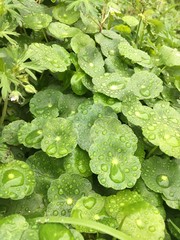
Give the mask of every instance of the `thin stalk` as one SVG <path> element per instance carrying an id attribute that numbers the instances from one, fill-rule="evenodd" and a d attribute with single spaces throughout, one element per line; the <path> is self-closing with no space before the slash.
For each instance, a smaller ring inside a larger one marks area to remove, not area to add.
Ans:
<path id="1" fill-rule="evenodd" d="M 44 38 L 47 43 L 50 42 L 48 40 L 45 32 L 44 29 L 42 31 Z"/>
<path id="2" fill-rule="evenodd" d="M 4 104 L 2 112 L 2 115 L 0 119 L 0 126 L 2 126 L 4 122 L 6 115 L 8 103 L 8 97 L 6 97 L 5 101 L 4 99 Z"/>
<path id="3" fill-rule="evenodd" d="M 147 154 L 146 158 L 148 158 L 152 156 L 155 151 L 158 147 L 159 146 L 155 146 L 155 147 L 151 149 L 149 153 Z"/>
<path id="4" fill-rule="evenodd" d="M 133 237 L 131 237 L 124 233 L 113 228 L 98 222 L 90 220 L 67 217 L 55 216 L 51 216 L 49 217 L 40 217 L 36 218 L 36 223 L 54 223 L 69 224 L 82 226 L 97 230 L 98 232 L 102 232 L 120 240 L 138 240 Z"/>
<path id="5" fill-rule="evenodd" d="M 137 46 L 141 46 L 143 40 L 144 32 L 145 27 L 142 19 L 142 17 L 141 15 L 141 19 L 140 19 L 137 31 L 136 36 L 135 42 Z"/>

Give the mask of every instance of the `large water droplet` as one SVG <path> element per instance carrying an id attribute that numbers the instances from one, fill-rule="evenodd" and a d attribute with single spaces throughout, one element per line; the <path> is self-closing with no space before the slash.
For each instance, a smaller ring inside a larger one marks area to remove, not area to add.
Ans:
<path id="1" fill-rule="evenodd" d="M 168 188 L 170 185 L 169 179 L 167 175 L 160 174 L 162 175 L 158 175 L 156 179 L 157 184 L 161 187 L 166 188 Z"/>
<path id="2" fill-rule="evenodd" d="M 157 229 L 153 226 L 151 226 L 148 228 L 150 232 L 155 232 L 156 230 Z"/>
<path id="3" fill-rule="evenodd" d="M 108 168 L 107 164 L 102 164 L 101 166 L 101 170 L 105 172 L 109 171 L 108 170 Z"/>
<path id="4" fill-rule="evenodd" d="M 142 86 L 140 90 L 141 95 L 145 97 L 149 97 L 150 96 L 150 92 L 148 88 L 146 86 Z"/>
<path id="5" fill-rule="evenodd" d="M 115 165 L 117 164 L 112 164 L 110 168 L 110 173 L 109 175 L 112 181 L 116 183 L 120 183 L 124 181 L 125 177 L 123 172 L 121 170 L 119 164 Z"/>
<path id="6" fill-rule="evenodd" d="M 10 170 L 6 171 L 3 175 L 2 180 L 3 185 L 4 183 L 4 187 L 8 187 L 6 188 L 11 187 L 22 186 L 24 183 L 24 175 L 20 172 L 16 170 Z"/>
<path id="7" fill-rule="evenodd" d="M 141 219 L 137 219 L 136 222 L 136 226 L 137 224 L 138 228 L 142 229 L 146 226 L 145 225 Z"/>
<path id="8" fill-rule="evenodd" d="M 83 202 L 84 206 L 88 209 L 92 209 L 93 207 L 96 203 L 96 199 L 93 197 L 89 197 L 83 200 Z"/>
<path id="9" fill-rule="evenodd" d="M 57 151 L 57 149 L 55 145 L 53 144 L 51 144 L 51 146 L 50 144 L 46 150 L 46 153 L 49 155 L 54 155 Z"/>
<path id="10" fill-rule="evenodd" d="M 137 112 L 136 110 L 135 115 L 141 119 L 146 120 L 150 119 L 149 118 L 149 115 L 146 113 L 138 111 Z"/>

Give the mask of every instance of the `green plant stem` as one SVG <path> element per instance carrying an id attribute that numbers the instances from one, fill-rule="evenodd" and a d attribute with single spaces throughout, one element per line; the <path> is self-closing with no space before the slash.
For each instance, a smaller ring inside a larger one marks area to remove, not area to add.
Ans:
<path id="1" fill-rule="evenodd" d="M 7 96 L 4 102 L 3 110 L 2 111 L 2 115 L 0 119 L 0 126 L 2 126 L 4 122 L 6 115 L 8 103 L 8 98 Z"/>
<path id="2" fill-rule="evenodd" d="M 148 158 L 152 156 L 155 151 L 158 147 L 159 146 L 155 146 L 155 147 L 151 149 L 149 153 L 147 154 L 146 158 Z"/>
<path id="3" fill-rule="evenodd" d="M 112 228 L 106 225 L 99 223 L 95 221 L 83 219 L 73 218 L 69 217 L 53 216 L 49 216 L 51 217 L 42 217 L 36 218 L 36 223 L 56 223 L 69 224 L 82 226 L 97 230 L 97 231 L 102 232 L 116 238 L 120 240 L 136 240 L 133 236 L 133 238 L 122 232 Z"/>
<path id="4" fill-rule="evenodd" d="M 141 46 L 142 44 L 144 34 L 144 30 L 145 26 L 142 19 L 142 17 L 141 15 L 141 19 L 140 19 L 137 31 L 136 36 L 135 42 L 137 46 Z"/>

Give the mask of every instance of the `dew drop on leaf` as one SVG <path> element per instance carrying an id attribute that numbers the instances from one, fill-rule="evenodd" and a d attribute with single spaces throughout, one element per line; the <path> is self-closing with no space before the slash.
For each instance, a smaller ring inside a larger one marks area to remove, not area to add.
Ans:
<path id="1" fill-rule="evenodd" d="M 148 88 L 147 90 L 147 87 L 141 87 L 140 92 L 142 95 L 142 96 L 147 97 L 151 96 L 150 95 L 150 92 Z"/>
<path id="2" fill-rule="evenodd" d="M 110 168 L 110 173 L 109 175 L 112 181 L 116 183 L 120 183 L 124 181 L 125 179 L 124 173 L 122 172 L 119 166 L 120 165 L 114 164 L 112 164 Z"/>
<path id="3" fill-rule="evenodd" d="M 136 226 L 137 224 L 138 228 L 143 229 L 145 225 L 141 219 L 137 219 L 136 222 Z"/>
<path id="4" fill-rule="evenodd" d="M 57 151 L 56 146 L 53 145 L 55 144 L 52 144 L 47 148 L 46 153 L 49 155 L 54 155 L 56 152 Z"/>
<path id="5" fill-rule="evenodd" d="M 168 188 L 170 185 L 170 183 L 167 175 L 160 174 L 162 175 L 158 175 L 156 179 L 157 184 L 161 187 L 166 188 Z"/>
<path id="6" fill-rule="evenodd" d="M 88 209 L 92 209 L 96 203 L 96 199 L 93 197 L 89 197 L 83 200 L 83 205 Z"/>
<path id="7" fill-rule="evenodd" d="M 108 170 L 108 166 L 106 164 L 102 164 L 101 166 L 101 170 L 104 172 L 107 172 Z"/>
<path id="8" fill-rule="evenodd" d="M 3 184 L 7 186 L 6 187 L 12 186 L 10 187 L 22 186 L 24 183 L 24 177 L 22 173 L 16 170 L 7 170 L 9 171 L 5 171 L 3 175 L 2 180 Z"/>

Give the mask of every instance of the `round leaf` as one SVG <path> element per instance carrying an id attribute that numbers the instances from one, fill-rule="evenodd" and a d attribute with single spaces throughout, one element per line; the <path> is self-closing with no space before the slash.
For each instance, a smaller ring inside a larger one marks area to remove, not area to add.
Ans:
<path id="1" fill-rule="evenodd" d="M 60 158 L 67 155 L 68 154 L 73 151 L 77 144 L 77 133 L 73 126 L 72 122 L 70 120 L 62 118 L 52 118 L 47 121 L 44 127 L 43 132 L 43 136 L 44 136 L 41 142 L 41 146 L 42 150 L 52 157 Z"/>
<path id="2" fill-rule="evenodd" d="M 20 161 L 16 160 L 9 163 L 4 164 L 0 165 L 0 173 L 1 171 L 0 180 L 0 197 L 3 198 L 10 198 L 14 200 L 22 199 L 26 196 L 30 195 L 34 191 L 35 183 L 35 177 L 33 172 L 27 163 Z"/>

